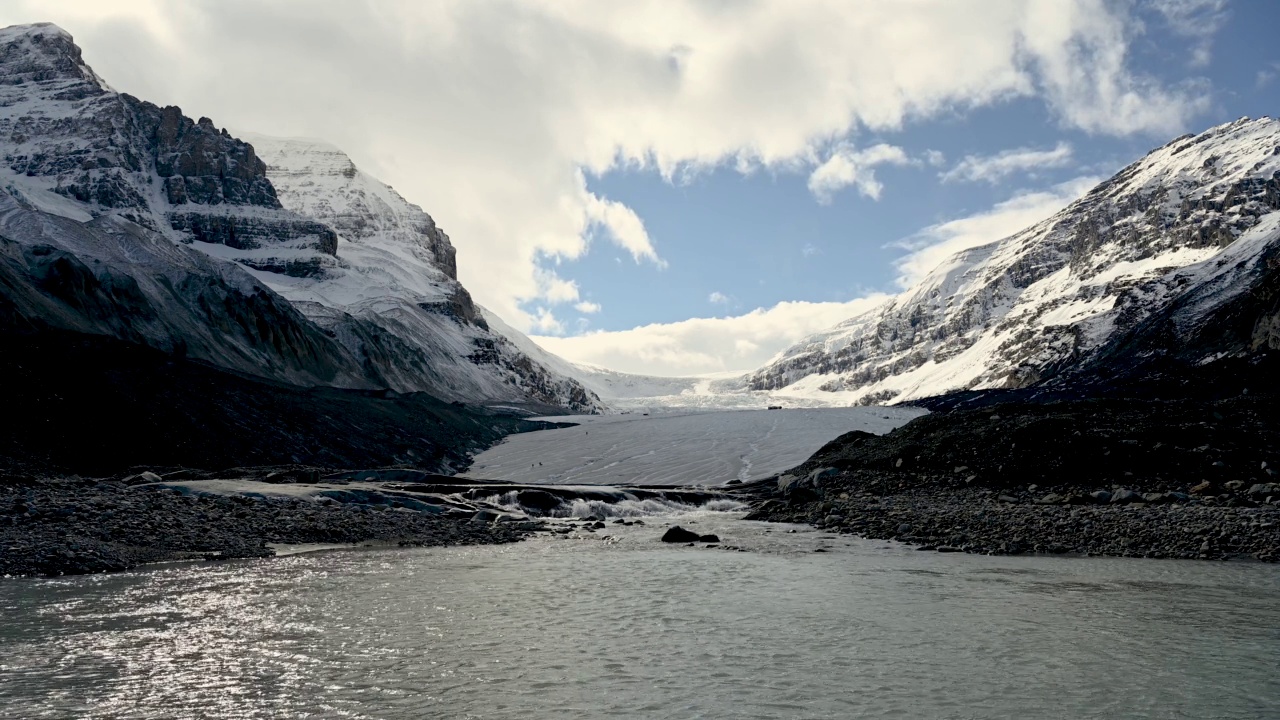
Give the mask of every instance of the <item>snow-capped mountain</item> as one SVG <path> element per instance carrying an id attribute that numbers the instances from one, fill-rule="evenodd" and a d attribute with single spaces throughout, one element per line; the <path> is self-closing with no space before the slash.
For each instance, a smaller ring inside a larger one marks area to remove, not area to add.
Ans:
<path id="1" fill-rule="evenodd" d="M 923 398 L 955 390 L 1028 386 L 1107 351 L 1159 316 L 1166 336 L 1213 330 L 1212 318 L 1237 294 L 1259 290 L 1249 279 L 1261 277 L 1280 240 L 1280 120 L 1242 120 L 1176 139 L 1128 167 L 1052 217 L 1010 237 L 955 254 L 913 288 L 870 311 L 794 345 L 746 379 L 750 390 L 842 398 L 847 403 L 885 403 Z M 1234 349 L 1205 343 L 1203 352 L 1219 355 L 1245 350 L 1237 340 Z M 1268 335 L 1249 342 L 1275 345 L 1274 317 Z"/>
<path id="2" fill-rule="evenodd" d="M 267 173 L 284 207 L 337 230 L 336 261 L 319 273 L 302 276 L 257 269 L 254 274 L 366 362 L 378 365 L 386 382 L 393 387 L 425 390 L 440 397 L 489 402 L 531 401 L 586 412 L 602 409 L 599 400 L 556 363 L 560 361 L 476 305 L 457 279 L 455 253 L 448 237 L 425 211 L 405 200 L 392 188 L 357 168 L 348 156 L 334 146 L 319 140 L 277 138 L 242 132 L 267 164 Z"/>
<path id="3" fill-rule="evenodd" d="M 528 356 L 504 335 L 492 332 L 456 276 L 453 248 L 428 215 L 380 182 L 361 173 L 337 149 L 316 143 L 262 141 L 273 153 L 271 173 L 256 149 L 205 118 L 194 122 L 175 107 L 160 107 L 113 90 L 85 64 L 69 33 L 44 23 L 0 29 L 0 137 L 5 139 L 0 175 L 9 297 L 0 309 L 11 327 L 47 327 L 108 335 L 189 356 L 220 367 L 293 383 L 425 391 L 443 399 L 479 403 L 519 403 L 589 412 L 600 409 L 599 400 L 578 383 Z"/>

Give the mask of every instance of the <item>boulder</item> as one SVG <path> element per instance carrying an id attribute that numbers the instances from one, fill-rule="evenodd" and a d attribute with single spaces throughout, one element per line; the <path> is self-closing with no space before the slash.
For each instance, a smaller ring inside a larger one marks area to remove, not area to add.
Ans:
<path id="1" fill-rule="evenodd" d="M 685 543 L 701 541 L 703 536 L 691 531 L 687 530 L 682 527 L 677 525 L 670 528 L 664 534 L 661 539 L 662 542 L 673 543 Z"/>
<path id="2" fill-rule="evenodd" d="M 561 499 L 546 491 L 534 489 L 524 489 L 517 492 L 517 501 L 524 508 L 541 513 L 550 512 L 561 505 Z"/>
<path id="3" fill-rule="evenodd" d="M 812 486 L 816 488 L 821 486 L 824 480 L 837 476 L 839 472 L 836 468 L 830 467 L 826 467 L 813 470 L 808 474 L 807 479 Z"/>
<path id="4" fill-rule="evenodd" d="M 1108 491 L 1104 490 L 1099 490 L 1091 493 L 1087 496 L 1094 502 L 1100 504 L 1106 504 L 1110 502 L 1112 498 L 1112 494 Z"/>
<path id="5" fill-rule="evenodd" d="M 1136 502 L 1144 502 L 1143 496 L 1126 488 L 1120 488 L 1110 495 L 1110 503 L 1115 504 L 1126 504 Z"/>
<path id="6" fill-rule="evenodd" d="M 156 473 L 148 471 L 143 472 L 126 478 L 122 481 L 128 485 L 135 485 L 161 482 L 162 478 Z"/>
<path id="7" fill-rule="evenodd" d="M 1268 496 L 1273 495 L 1280 494 L 1280 485 L 1273 483 L 1258 483 L 1251 486 L 1247 491 L 1247 495 L 1255 499 L 1262 499 Z"/>
<path id="8" fill-rule="evenodd" d="M 720 540 L 717 535 L 713 534 L 706 534 L 698 537 L 698 541 L 705 543 L 718 544 Z"/>
<path id="9" fill-rule="evenodd" d="M 470 523 L 483 524 L 489 524 L 497 521 L 500 516 L 500 514 L 491 510 L 484 509 L 476 512 L 470 519 Z"/>
<path id="10" fill-rule="evenodd" d="M 794 475 L 787 474 L 778 477 L 778 489 L 783 497 L 794 502 L 805 502 L 819 498 L 819 481 L 814 479 L 811 475 L 802 478 Z"/>

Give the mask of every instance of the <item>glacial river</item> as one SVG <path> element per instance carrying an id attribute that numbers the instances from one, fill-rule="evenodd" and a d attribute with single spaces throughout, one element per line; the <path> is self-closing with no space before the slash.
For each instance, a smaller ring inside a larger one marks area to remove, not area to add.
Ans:
<path id="1" fill-rule="evenodd" d="M 121 574 L 46 580 L 0 580 L 0 718 L 1043 718 L 1275 718 L 1280 712 L 1280 567 L 1256 564 L 1047 557 L 989 557 L 921 552 L 882 542 L 837 538 L 815 530 L 737 521 L 735 514 L 700 514 L 678 521 L 744 550 L 662 545 L 657 538 L 670 519 L 499 547 L 361 550 L 299 554 L 272 560 L 165 566 Z"/>

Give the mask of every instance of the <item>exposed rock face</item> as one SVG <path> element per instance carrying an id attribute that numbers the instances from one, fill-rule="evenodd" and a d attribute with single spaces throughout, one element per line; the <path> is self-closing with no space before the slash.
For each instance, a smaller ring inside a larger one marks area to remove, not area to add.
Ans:
<path id="1" fill-rule="evenodd" d="M 283 209 L 253 147 L 216 128 L 207 117 L 194 122 L 175 107 L 161 107 L 112 90 L 84 62 L 70 35 L 53 25 L 41 24 L 0 29 L 0 138 L 6 139 L 3 162 L 9 184 L 44 211 L 98 216 L 114 214 L 182 241 L 220 244 L 232 251 L 257 251 L 240 256 L 251 264 L 312 276 L 331 263 L 337 247 L 334 230 Z M 71 212 L 42 196 L 52 192 L 80 205 Z"/>
<path id="2" fill-rule="evenodd" d="M 219 261 L 113 215 L 105 215 L 85 223 L 40 212 L 7 193 L 0 193 L 0 331 L 28 333 L 52 329 L 113 337 L 245 373 L 296 384 L 374 387 L 353 357 L 286 301 L 233 264 Z"/>
<path id="3" fill-rule="evenodd" d="M 1244 119 L 1176 140 L 1131 165 L 1053 217 L 1011 237 L 956 254 L 915 287 L 867 313 L 799 343 L 779 359 L 749 377 L 749 386 L 757 390 L 792 388 L 846 393 L 848 401 L 865 403 L 912 400 L 956 390 L 1028 386 L 1074 365 L 1179 303 L 1177 327 L 1213 329 L 1217 324 L 1202 322 L 1208 297 L 1221 298 L 1266 268 L 1280 234 L 1274 221 L 1280 208 L 1280 121 Z M 1250 315 L 1249 341 L 1254 347 L 1275 342 L 1275 314 Z"/>
<path id="4" fill-rule="evenodd" d="M 207 118 L 192 120 L 175 107 L 163 108 L 113 90 L 86 65 L 70 35 L 53 25 L 43 24 L 0 29 L 0 217 L 7 237 L 0 249 L 6 296 L 0 300 L 0 329 L 55 329 L 102 334 L 283 382 L 392 389 L 473 403 L 529 404 L 541 410 L 597 411 L 602 405 L 594 395 L 492 329 L 457 278 L 454 248 L 430 216 L 382 183 L 361 173 L 341 151 L 319 143 L 267 141 L 275 156 L 271 173 L 254 146 L 234 137 Z M 283 207 L 274 178 L 289 203 Z"/>
<path id="5" fill-rule="evenodd" d="M 360 170 L 340 149 L 321 141 L 249 135 L 285 208 L 326 223 L 339 231 L 338 265 L 301 282 L 264 273 L 257 275 L 345 345 L 380 381 L 395 389 L 425 390 L 441 397 L 477 402 L 534 402 L 588 413 L 603 407 L 598 398 L 523 335 L 499 321 L 490 323 L 456 278 L 455 252 L 447 236 L 424 210 L 404 200 L 394 189 Z"/>

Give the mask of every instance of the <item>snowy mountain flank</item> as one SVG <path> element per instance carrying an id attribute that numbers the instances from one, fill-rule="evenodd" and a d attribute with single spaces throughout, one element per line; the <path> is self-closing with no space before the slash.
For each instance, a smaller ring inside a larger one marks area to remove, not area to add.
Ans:
<path id="1" fill-rule="evenodd" d="M 1148 154 L 1049 219 L 1005 239 L 955 254 L 912 288 L 875 309 L 800 342 L 745 379 L 750 390 L 840 399 L 845 405 L 913 401 L 958 390 L 1025 387 L 1115 353 L 1177 352 L 1192 364 L 1279 346 L 1271 273 L 1280 241 L 1280 120 L 1247 118 L 1180 138 Z M 1189 337 L 1221 330 L 1226 316 L 1246 325 L 1229 341 L 1188 344 Z M 1253 304 L 1247 312 L 1239 309 L 1241 296 Z"/>
<path id="2" fill-rule="evenodd" d="M 69 33 L 44 23 L 0 29 L 0 136 L 6 140 L 0 174 L 0 275 L 6 295 L 0 299 L 0 323 L 23 333 L 49 329 L 110 336 L 234 371 L 292 384 L 418 392 L 465 403 L 528 405 L 545 410 L 599 411 L 602 403 L 579 383 L 519 349 L 528 340 L 494 332 L 457 279 L 454 248 L 428 215 L 358 169 L 340 151 L 323 143 L 255 137 L 256 148 L 204 118 L 193 121 L 175 107 L 161 107 L 113 90 L 85 64 Z"/>
<path id="3" fill-rule="evenodd" d="M 257 269 L 255 276 L 286 299 L 355 354 L 381 366 L 390 386 L 425 390 L 440 397 L 487 402 L 533 402 L 585 412 L 600 411 L 604 406 L 546 351 L 475 304 L 457 279 L 455 253 L 448 237 L 421 208 L 406 201 L 393 188 L 359 170 L 345 153 L 324 141 L 280 138 L 244 133 L 267 165 L 266 172 L 285 208 L 328 225 L 337 231 L 336 262 L 322 273 L 301 276 Z"/>

